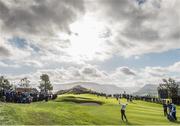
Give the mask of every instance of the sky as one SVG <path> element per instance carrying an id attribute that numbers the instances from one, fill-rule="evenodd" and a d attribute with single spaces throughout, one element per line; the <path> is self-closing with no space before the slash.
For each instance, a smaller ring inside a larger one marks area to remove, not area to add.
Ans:
<path id="1" fill-rule="evenodd" d="M 157 84 L 161 83 L 163 78 L 170 77 L 180 82 L 180 1 L 178 0 L 27 0 L 0 0 L 0 74 L 9 79 L 13 84 L 17 84 L 24 77 L 28 77 L 32 84 L 38 84 L 40 79 L 40 74 L 49 74 L 52 84 L 58 84 L 74 82 L 95 82 L 103 84 L 113 84 L 122 87 L 140 87 L 146 84 Z"/>

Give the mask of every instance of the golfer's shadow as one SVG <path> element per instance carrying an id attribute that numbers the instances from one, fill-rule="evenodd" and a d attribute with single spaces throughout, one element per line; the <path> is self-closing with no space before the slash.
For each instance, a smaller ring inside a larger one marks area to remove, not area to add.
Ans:
<path id="1" fill-rule="evenodd" d="M 170 121 L 173 123 L 180 124 L 180 121 Z"/>
<path id="2" fill-rule="evenodd" d="M 129 103 L 136 104 L 138 103 L 132 102 Z"/>
<path id="3" fill-rule="evenodd" d="M 137 125 L 139 124 L 129 122 L 129 120 L 127 123 L 125 120 L 123 125 Z"/>
<path id="4" fill-rule="evenodd" d="M 180 118 L 178 117 L 176 121 L 169 121 L 176 124 L 180 124 Z"/>

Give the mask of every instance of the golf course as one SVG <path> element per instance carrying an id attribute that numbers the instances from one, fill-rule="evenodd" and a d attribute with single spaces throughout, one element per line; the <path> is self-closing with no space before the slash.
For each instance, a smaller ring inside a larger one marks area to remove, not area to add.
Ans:
<path id="1" fill-rule="evenodd" d="M 163 105 L 159 104 L 135 100 L 128 104 L 127 108 L 126 113 L 128 120 L 128 122 L 121 120 L 120 110 L 120 106 L 117 100 L 114 98 L 97 97 L 96 95 L 85 94 L 79 95 L 67 94 L 65 95 L 61 95 L 55 100 L 47 102 L 36 102 L 29 104 L 4 103 L 0 103 L 0 124 L 3 125 L 12 125 L 10 124 L 17 125 L 151 125 L 180 125 L 180 107 L 177 105 L 177 120 L 179 121 L 174 122 L 170 122 L 165 116 L 164 118 L 162 106 Z M 126 99 L 121 99 L 121 103 L 126 103 Z"/>

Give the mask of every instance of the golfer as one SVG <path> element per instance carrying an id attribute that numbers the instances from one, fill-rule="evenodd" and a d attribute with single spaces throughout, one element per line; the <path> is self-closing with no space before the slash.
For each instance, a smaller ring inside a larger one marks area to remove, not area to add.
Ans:
<path id="1" fill-rule="evenodd" d="M 126 121 L 128 121 L 125 113 L 126 109 L 126 106 L 129 104 L 121 104 L 119 101 L 119 103 L 121 106 L 121 120 L 122 118 L 123 122 L 125 117 Z"/>

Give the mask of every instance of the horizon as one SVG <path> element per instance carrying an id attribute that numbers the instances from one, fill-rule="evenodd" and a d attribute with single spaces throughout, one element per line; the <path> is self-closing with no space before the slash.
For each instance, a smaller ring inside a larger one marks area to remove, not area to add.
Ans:
<path id="1" fill-rule="evenodd" d="M 179 9 L 180 4 L 180 0 L 99 0 L 95 1 L 87 0 L 63 0 L 33 0 L 29 1 L 13 0 L 0 1 L 0 76 L 4 76 L 9 79 L 12 84 L 18 84 L 21 79 L 25 77 L 29 79 L 31 84 L 39 84 L 40 74 L 48 74 L 53 85 L 76 82 L 91 82 L 101 84 L 111 84 L 120 87 L 142 87 L 147 84 L 152 84 L 156 85 L 162 82 L 162 79 L 171 77 L 178 82 L 180 81 L 180 27 L 180 13 Z"/>

